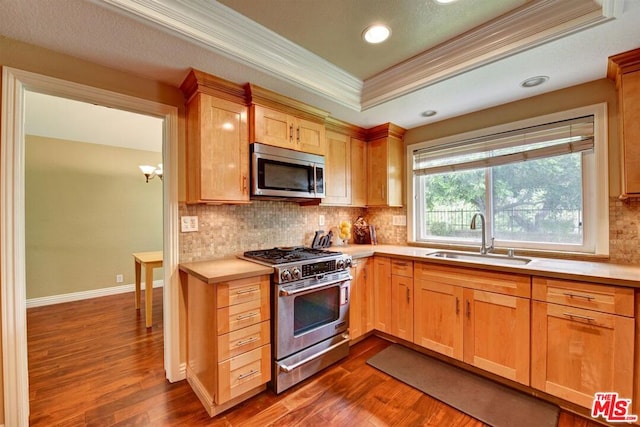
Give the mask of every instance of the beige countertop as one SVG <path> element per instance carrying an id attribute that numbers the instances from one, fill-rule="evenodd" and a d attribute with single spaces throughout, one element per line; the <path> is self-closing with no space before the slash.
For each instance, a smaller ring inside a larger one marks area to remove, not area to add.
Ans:
<path id="1" fill-rule="evenodd" d="M 198 278 L 210 284 L 267 274 L 273 274 L 273 268 L 256 263 L 236 258 L 229 258 L 227 259 L 221 259 L 206 261 L 201 261 L 185 263 L 180 263 L 179 269 Z"/>
<path id="2" fill-rule="evenodd" d="M 640 288 L 640 266 L 615 264 L 606 263 L 532 257 L 526 256 L 532 261 L 525 265 L 494 265 L 471 261 L 428 257 L 432 253 L 439 249 L 408 246 L 382 245 L 353 245 L 335 246 L 328 249 L 342 252 L 351 255 L 354 259 L 379 255 L 447 265 L 457 265 L 463 267 L 550 277 Z M 187 272 L 210 284 L 225 281 L 273 273 L 273 268 L 237 258 L 230 258 L 207 261 L 192 262 L 180 264 L 180 270 Z"/>
<path id="3" fill-rule="evenodd" d="M 525 265 L 495 265 L 485 264 L 480 260 L 476 262 L 428 257 L 429 254 L 439 251 L 440 249 L 406 246 L 382 245 L 348 245 L 346 246 L 334 246 L 329 249 L 352 255 L 353 258 L 360 258 L 375 255 L 389 256 L 448 265 L 456 265 L 473 268 L 481 268 L 487 270 L 501 271 L 557 278 L 609 284 L 640 288 L 640 265 L 627 265 L 606 263 L 533 257 L 525 256 L 532 261 Z"/>

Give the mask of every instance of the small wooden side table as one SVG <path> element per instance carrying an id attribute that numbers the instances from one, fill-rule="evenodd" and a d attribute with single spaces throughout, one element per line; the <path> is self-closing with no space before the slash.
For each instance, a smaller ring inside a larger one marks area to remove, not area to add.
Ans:
<path id="1" fill-rule="evenodd" d="M 135 308 L 140 310 L 141 296 L 141 270 L 143 266 L 145 269 L 145 307 L 146 327 L 148 328 L 152 327 L 152 309 L 153 269 L 156 268 L 162 267 L 163 263 L 163 251 L 155 251 L 153 252 L 145 252 L 133 253 L 135 264 Z"/>

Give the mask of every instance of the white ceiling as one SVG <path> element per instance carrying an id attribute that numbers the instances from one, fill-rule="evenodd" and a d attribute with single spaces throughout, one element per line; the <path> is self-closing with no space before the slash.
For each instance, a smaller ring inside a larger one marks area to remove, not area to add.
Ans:
<path id="1" fill-rule="evenodd" d="M 0 35 L 177 86 L 182 82 L 190 66 L 238 83 L 250 82 L 329 111 L 332 116 L 367 128 L 388 121 L 410 128 L 605 77 L 608 56 L 640 47 L 640 0 L 460 0 L 452 5 L 438 6 L 431 0 L 328 0 L 321 2 L 310 0 L 71 0 L 62 1 L 3 0 L 0 18 Z M 375 21 L 390 23 L 393 33 L 388 45 L 367 46 L 359 41 L 364 24 Z M 526 90 L 519 85 L 525 78 L 538 75 L 550 76 L 548 84 Z M 594 5 L 597 11 L 571 20 L 565 11 L 592 10 Z M 420 113 L 431 109 L 439 112 L 435 117 L 425 118 Z M 224 5 L 226 4 L 262 23 L 258 23 Z M 486 40 L 493 41 L 474 49 L 473 42 L 482 43 Z"/>
<path id="2" fill-rule="evenodd" d="M 25 134 L 65 140 L 106 145 L 155 152 L 162 152 L 163 130 L 163 119 L 68 99 L 32 92 L 26 90 L 25 101 Z"/>

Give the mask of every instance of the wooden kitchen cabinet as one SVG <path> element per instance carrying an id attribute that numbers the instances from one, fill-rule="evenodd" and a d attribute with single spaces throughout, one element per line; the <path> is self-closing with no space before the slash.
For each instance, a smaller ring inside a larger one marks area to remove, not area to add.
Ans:
<path id="1" fill-rule="evenodd" d="M 245 90 L 250 106 L 249 135 L 251 142 L 258 142 L 288 149 L 321 155 L 325 155 L 325 121 L 329 113 L 319 109 L 252 84 L 246 84 Z"/>
<path id="2" fill-rule="evenodd" d="M 355 340 L 364 335 L 370 332 L 374 329 L 373 317 L 374 309 L 374 298 L 373 283 L 371 271 L 373 261 L 370 257 L 369 258 L 354 259 L 351 269 L 352 278 L 351 287 L 349 326 L 349 333 L 352 340 Z"/>
<path id="3" fill-rule="evenodd" d="M 378 256 L 374 256 L 373 261 L 373 279 L 374 301 L 374 326 L 376 330 L 389 333 L 391 332 L 391 268 L 391 261 L 389 257 Z"/>
<path id="4" fill-rule="evenodd" d="M 349 136 L 344 134 L 331 131 L 326 131 L 325 177 L 325 196 L 322 201 L 322 204 L 331 205 L 351 205 L 352 198 L 351 163 L 351 140 Z"/>
<path id="5" fill-rule="evenodd" d="M 608 77 L 616 82 L 619 100 L 618 105 L 620 121 L 621 155 L 621 175 L 622 185 L 621 198 L 634 197 L 640 197 L 640 48 L 609 57 Z"/>
<path id="6" fill-rule="evenodd" d="M 424 347 L 525 385 L 529 385 L 530 317 L 530 276 L 461 268 L 416 262 L 414 270 L 415 302 L 414 343 Z"/>
<path id="7" fill-rule="evenodd" d="M 390 334 L 408 341 L 413 341 L 414 297 L 413 270 L 413 261 L 391 259 L 391 313 Z"/>
<path id="8" fill-rule="evenodd" d="M 325 133 L 324 124 L 312 122 L 283 112 L 258 105 L 253 105 L 251 108 L 252 113 L 253 141 L 288 149 L 310 153 L 323 155 L 325 146 Z"/>
<path id="9" fill-rule="evenodd" d="M 534 277 L 533 284 L 531 383 L 532 387 L 590 409 L 596 392 L 617 392 L 621 398 L 632 399 L 634 391 L 634 289 L 564 280 Z"/>
<path id="10" fill-rule="evenodd" d="M 405 273 L 412 269 L 413 261 L 397 260 L 376 255 L 373 260 L 374 275 L 373 279 L 374 297 L 374 329 L 411 341 L 413 337 L 413 282 L 412 273 Z"/>
<path id="11" fill-rule="evenodd" d="M 322 205 L 353 206 L 366 206 L 367 173 L 366 168 L 366 153 L 365 130 L 333 118 L 328 118 L 326 124 L 325 168 L 326 196 L 322 201 Z"/>
<path id="12" fill-rule="evenodd" d="M 271 378 L 270 311 L 270 275 L 264 275 L 212 284 L 207 283 L 190 274 L 183 274 L 181 279 L 186 280 L 187 354 L 186 376 L 189 383 L 211 417 L 266 389 L 266 384 Z"/>
<path id="13" fill-rule="evenodd" d="M 367 206 L 403 206 L 404 168 L 404 147 L 402 138 L 405 130 L 389 123 L 370 130 L 371 139 L 367 146 Z"/>
<path id="14" fill-rule="evenodd" d="M 213 204 L 232 203 L 249 203 L 249 167 L 247 107 L 245 103 L 241 87 L 193 69 L 180 87 L 188 98 L 186 115 L 187 127 L 187 135 L 185 151 L 186 161 L 186 203 L 209 203 Z"/>
<path id="15" fill-rule="evenodd" d="M 367 190 L 368 186 L 367 181 L 367 143 L 362 139 L 351 137 L 351 206 L 367 206 Z"/>

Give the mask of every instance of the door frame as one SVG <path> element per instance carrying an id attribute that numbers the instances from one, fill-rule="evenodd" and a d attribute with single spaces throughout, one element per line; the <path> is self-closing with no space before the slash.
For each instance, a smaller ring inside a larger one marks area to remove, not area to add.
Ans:
<path id="1" fill-rule="evenodd" d="M 25 244 L 25 136 L 24 132 L 25 90 L 42 93 L 163 118 L 163 255 L 164 287 L 163 294 L 164 364 L 166 377 L 171 383 L 185 378 L 184 369 L 181 369 L 180 354 L 179 306 L 180 302 L 178 260 L 179 253 L 178 244 L 178 108 L 173 106 L 17 69 L 2 67 L 2 107 L 0 123 L 0 296 L 4 409 L 4 426 L 29 426 L 28 355 L 27 350 Z"/>

